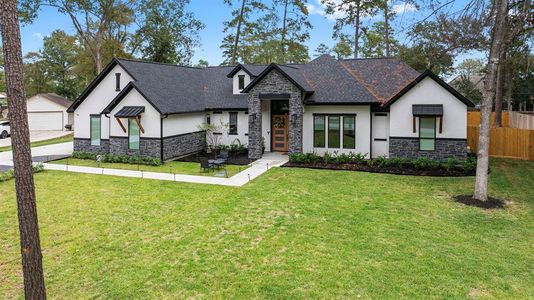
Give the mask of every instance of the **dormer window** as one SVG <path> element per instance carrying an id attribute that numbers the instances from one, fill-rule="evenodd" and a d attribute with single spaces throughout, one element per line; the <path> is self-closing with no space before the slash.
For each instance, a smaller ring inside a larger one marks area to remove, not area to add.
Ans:
<path id="1" fill-rule="evenodd" d="M 120 91 L 120 79 L 121 73 L 115 73 L 116 81 L 116 91 Z"/>
<path id="2" fill-rule="evenodd" d="M 245 75 L 238 75 L 238 88 L 240 91 L 244 89 L 245 87 Z"/>

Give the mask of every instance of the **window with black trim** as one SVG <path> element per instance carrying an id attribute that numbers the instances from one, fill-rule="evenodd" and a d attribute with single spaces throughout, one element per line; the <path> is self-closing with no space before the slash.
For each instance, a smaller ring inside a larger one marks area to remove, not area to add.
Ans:
<path id="1" fill-rule="evenodd" d="M 99 146 L 101 143 L 101 116 L 99 115 L 91 115 L 90 118 L 90 133 L 91 145 L 95 146 Z"/>
<path id="2" fill-rule="evenodd" d="M 356 142 L 355 141 L 355 116 L 344 115 L 343 118 L 343 148 L 346 149 L 355 149 Z"/>
<path id="3" fill-rule="evenodd" d="M 314 122 L 313 126 L 314 130 L 314 139 L 313 141 L 314 147 L 323 148 L 325 147 L 325 138 L 326 140 L 325 131 L 325 116 L 323 115 L 314 115 Z"/>
<path id="4" fill-rule="evenodd" d="M 116 91 L 120 91 L 120 79 L 121 73 L 117 73 L 115 74 L 116 78 Z"/>
<path id="5" fill-rule="evenodd" d="M 243 90 L 245 87 L 245 75 L 238 75 L 238 88 L 239 90 Z"/>
<path id="6" fill-rule="evenodd" d="M 238 113 L 236 112 L 230 112 L 229 115 L 229 134 L 232 135 L 237 135 L 238 133 L 238 128 L 237 130 L 238 122 Z"/>
<path id="7" fill-rule="evenodd" d="M 135 150 L 139 150 L 140 142 L 140 132 L 139 127 L 135 119 L 128 119 L 129 124 L 128 125 L 128 139 L 129 149 Z"/>
<path id="8" fill-rule="evenodd" d="M 209 115 L 207 115 L 206 120 L 206 122 L 208 125 L 211 124 L 211 116 Z"/>
<path id="9" fill-rule="evenodd" d="M 431 151 L 435 150 L 436 130 L 436 117 L 419 117 L 419 138 L 420 150 Z"/>
<path id="10" fill-rule="evenodd" d="M 340 116 L 338 115 L 332 115 L 328 116 L 328 148 L 340 148 Z"/>

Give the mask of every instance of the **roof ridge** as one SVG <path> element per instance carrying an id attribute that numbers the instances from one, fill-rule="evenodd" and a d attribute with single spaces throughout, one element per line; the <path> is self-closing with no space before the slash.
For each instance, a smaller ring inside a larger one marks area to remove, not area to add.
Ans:
<path id="1" fill-rule="evenodd" d="M 339 59 L 339 61 L 346 61 L 363 60 L 386 60 L 386 59 L 402 61 L 402 60 L 396 57 L 392 56 L 388 57 L 374 57 L 356 58 L 349 58 Z"/>
<path id="2" fill-rule="evenodd" d="M 158 65 L 168 66 L 186 68 L 196 69 L 200 70 L 205 68 L 200 67 L 190 66 L 173 64 L 169 63 L 165 63 L 150 61 L 137 59 L 121 58 L 115 58 L 118 60 L 134 62 L 151 64 Z"/>
<path id="3" fill-rule="evenodd" d="M 383 102 L 383 101 L 382 97 L 378 96 L 375 92 L 368 87 L 366 83 L 363 82 L 359 75 L 358 75 L 350 69 L 343 63 L 345 61 L 339 61 L 339 63 L 343 68 L 344 69 L 359 83 L 372 95 L 378 100 L 381 102 Z"/>

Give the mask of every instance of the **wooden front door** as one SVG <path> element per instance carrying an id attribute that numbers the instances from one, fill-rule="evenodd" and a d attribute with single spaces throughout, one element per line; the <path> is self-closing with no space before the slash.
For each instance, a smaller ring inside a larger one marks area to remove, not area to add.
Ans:
<path id="1" fill-rule="evenodd" d="M 288 131 L 289 126 L 288 121 L 288 114 L 284 115 L 273 115 L 272 118 L 272 148 L 271 146 L 272 151 L 276 151 L 287 152 L 288 150 L 288 139 L 289 141 L 288 135 L 289 129 Z"/>

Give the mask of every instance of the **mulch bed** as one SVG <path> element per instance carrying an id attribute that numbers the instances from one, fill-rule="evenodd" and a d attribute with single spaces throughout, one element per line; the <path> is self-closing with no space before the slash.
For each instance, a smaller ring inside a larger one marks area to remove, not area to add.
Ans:
<path id="1" fill-rule="evenodd" d="M 248 158 L 248 154 L 246 153 L 242 153 L 244 154 L 230 154 L 228 160 L 227 164 L 234 165 L 247 165 L 254 161 Z M 204 157 L 210 159 L 214 159 L 214 155 L 211 153 L 205 153 L 201 153 L 189 155 L 175 160 L 177 161 L 190 162 L 199 162 L 199 157 Z"/>
<path id="2" fill-rule="evenodd" d="M 469 206 L 473 206 L 478 207 L 484 209 L 504 209 L 507 201 L 503 200 L 489 197 L 487 201 L 481 201 L 473 198 L 472 195 L 460 195 L 455 197 L 454 198 L 455 202 L 461 203 Z"/>
<path id="3" fill-rule="evenodd" d="M 471 176 L 475 176 L 475 170 L 470 171 L 462 170 L 447 170 L 443 168 L 437 169 L 417 169 L 406 167 L 388 167 L 370 166 L 366 164 L 336 164 L 320 162 L 312 163 L 300 163 L 288 162 L 281 167 L 294 167 L 301 168 L 322 169 L 337 170 L 360 171 L 378 173 L 382 173 L 403 175 L 426 176 L 448 177 Z"/>

